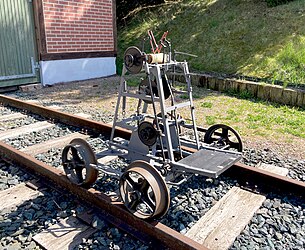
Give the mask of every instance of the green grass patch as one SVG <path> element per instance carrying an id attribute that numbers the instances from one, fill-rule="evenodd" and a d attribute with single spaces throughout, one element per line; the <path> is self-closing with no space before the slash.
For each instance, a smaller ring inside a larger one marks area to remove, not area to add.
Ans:
<path id="1" fill-rule="evenodd" d="M 207 95 L 202 99 L 196 101 L 197 111 L 197 118 L 200 119 L 198 124 L 211 125 L 217 123 L 223 123 L 234 127 L 244 136 L 262 136 L 266 138 L 272 138 L 272 140 L 294 137 L 305 138 L 305 110 L 298 108 L 293 108 L 286 106 L 271 103 L 263 101 L 243 99 L 221 94 L 217 96 L 211 95 Z M 209 109 L 206 108 L 207 105 Z"/>
<path id="2" fill-rule="evenodd" d="M 187 94 L 181 94 L 179 97 L 182 99 L 189 99 L 189 95 Z"/>
<path id="3" fill-rule="evenodd" d="M 305 83 L 304 67 L 305 59 L 305 27 L 304 23 L 305 7 L 305 0 L 299 0 L 293 1 L 286 4 L 271 8 L 268 7 L 266 2 L 253 0 L 246 1 L 236 0 L 183 0 L 170 2 L 162 7 L 147 8 L 140 12 L 124 27 L 118 29 L 118 68 L 121 69 L 123 53 L 128 46 L 137 46 L 142 49 L 142 39 L 147 36 L 147 30 L 152 29 L 158 41 L 164 31 L 168 30 L 173 49 L 198 55 L 198 59 L 179 55 L 178 60 L 188 60 L 192 71 L 208 71 L 232 74 L 236 73 L 251 76 L 301 84 Z M 149 43 L 146 42 L 146 52 L 149 52 Z"/>
<path id="4" fill-rule="evenodd" d="M 206 116 L 206 124 L 208 125 L 212 125 L 216 123 L 216 117 L 214 116 Z"/>
<path id="5" fill-rule="evenodd" d="M 127 81 L 127 85 L 131 87 L 138 87 L 139 86 L 139 82 L 135 80 L 131 79 L 132 80 Z"/>
<path id="6" fill-rule="evenodd" d="M 212 108 L 213 104 L 210 102 L 203 102 L 203 104 L 202 102 L 200 106 L 203 108 Z"/>
<path id="7" fill-rule="evenodd" d="M 187 94 L 182 94 L 178 96 L 182 99 L 189 99 L 189 95 Z M 198 99 L 202 97 L 198 94 L 194 94 L 193 92 L 192 96 L 194 99 Z"/>
<path id="8" fill-rule="evenodd" d="M 292 0 L 266 0 L 266 1 L 268 5 L 268 6 L 272 7 L 287 3 L 291 1 L 294 1 Z"/>
<path id="9" fill-rule="evenodd" d="M 230 89 L 226 91 L 226 93 L 232 96 L 233 96 L 243 99 L 253 99 L 254 97 L 254 95 L 248 91 L 246 90 L 238 91 L 234 89 Z"/>

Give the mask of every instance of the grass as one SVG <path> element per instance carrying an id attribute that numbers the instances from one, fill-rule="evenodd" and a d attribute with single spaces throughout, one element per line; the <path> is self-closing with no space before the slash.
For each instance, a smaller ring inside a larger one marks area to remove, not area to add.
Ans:
<path id="1" fill-rule="evenodd" d="M 305 110 L 300 108 L 295 108 L 256 99 L 246 91 L 238 93 L 234 92 L 221 93 L 194 86 L 193 87 L 193 96 L 196 96 L 193 100 L 196 108 L 196 118 L 198 126 L 208 127 L 217 123 L 222 123 L 233 127 L 240 133 L 243 138 L 247 139 L 264 138 L 264 140 L 276 142 L 279 141 L 288 142 L 295 139 L 301 139 L 305 149 Z M 184 119 L 188 120 L 191 118 L 189 108 L 184 108 L 178 111 Z M 135 76 L 131 76 L 127 81 L 128 85 L 136 88 L 138 82 Z M 176 101 L 183 102 L 189 97 L 185 94 L 179 94 Z M 175 88 L 185 90 L 184 85 L 179 83 Z"/>
<path id="2" fill-rule="evenodd" d="M 249 147 L 255 147 L 261 149 L 268 148 L 272 149 L 276 148 L 276 152 L 280 152 L 284 155 L 293 155 L 305 160 L 305 110 L 285 106 L 253 99 L 245 99 L 245 94 L 229 93 L 222 93 L 193 86 L 194 94 L 198 96 L 194 101 L 196 109 L 196 122 L 198 126 L 208 127 L 216 123 L 223 123 L 233 127 L 241 134 L 244 143 Z M 98 110 L 110 117 L 114 114 L 117 98 L 119 82 L 119 77 L 95 79 L 67 84 L 53 86 L 52 88 L 45 88 L 35 91 L 34 95 L 35 99 L 42 100 L 47 103 L 55 103 L 68 105 L 72 107 L 78 106 L 85 110 L 92 110 L 93 113 Z M 139 81 L 140 76 L 128 76 L 127 82 L 131 81 L 131 85 L 137 85 L 132 87 L 135 92 L 138 88 Z M 134 113 L 138 104 L 135 99 L 127 98 L 127 107 L 132 109 Z M 178 111 L 184 119 L 189 120 L 190 116 L 190 110 L 185 108 Z M 174 86 L 182 91 L 185 85 Z M 184 102 L 185 100 L 177 97 L 177 101 Z M 77 101 L 74 96 L 78 96 Z"/>
<path id="3" fill-rule="evenodd" d="M 173 49 L 198 55 L 198 58 L 180 56 L 179 58 L 188 60 L 193 71 L 217 72 L 230 74 L 235 73 L 262 78 L 266 78 L 299 84 L 305 84 L 305 27 L 304 23 L 305 9 L 305 1 L 298 0 L 272 8 L 267 7 L 266 1 L 260 0 L 182 0 L 171 2 L 167 5 L 144 10 L 137 13 L 127 26 L 118 29 L 118 66 L 122 66 L 122 57 L 126 48 L 133 45 L 142 48 L 142 38 L 147 36 L 147 30 L 152 28 L 158 40 L 164 31 L 168 30 Z M 146 41 L 146 51 L 149 52 L 149 43 Z"/>
<path id="4" fill-rule="evenodd" d="M 212 108 L 213 104 L 210 102 L 202 102 L 200 106 L 203 108 Z"/>
<path id="5" fill-rule="evenodd" d="M 248 139 L 263 138 L 266 140 L 275 142 L 280 141 L 288 142 L 295 139 L 301 139 L 305 149 L 305 110 L 300 108 L 295 108 L 256 99 L 247 91 L 238 92 L 230 91 L 226 93 L 221 93 L 194 86 L 193 87 L 193 99 L 196 109 L 197 124 L 204 127 L 208 127 L 217 123 L 223 123 L 233 127 L 240 133 L 242 137 Z M 127 85 L 136 89 L 139 83 L 139 77 L 132 75 L 127 78 Z M 185 108 L 180 111 L 183 118 L 189 120 L 190 116 L 189 109 Z M 188 99 L 188 95 L 184 94 L 179 94 L 176 101 L 183 102 Z M 176 89 L 185 90 L 185 85 L 178 83 L 175 87 Z"/>
<path id="6" fill-rule="evenodd" d="M 279 140 L 289 141 L 293 138 L 300 138 L 305 139 L 305 110 L 298 108 L 293 108 L 268 102 L 251 99 L 244 99 L 242 94 L 241 96 L 226 94 L 222 94 L 212 91 L 204 90 L 196 88 L 196 92 L 201 92 L 201 98 L 194 101 L 196 106 L 197 117 L 199 124 L 204 126 L 219 123 L 223 123 L 232 126 L 238 130 L 242 136 L 247 138 L 264 137 L 265 139 L 274 141 Z M 303 145 L 305 142 L 303 139 Z"/>

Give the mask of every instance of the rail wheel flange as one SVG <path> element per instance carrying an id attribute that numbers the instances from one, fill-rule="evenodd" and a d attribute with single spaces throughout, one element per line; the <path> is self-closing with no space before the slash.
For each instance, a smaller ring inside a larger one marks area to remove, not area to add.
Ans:
<path id="1" fill-rule="evenodd" d="M 133 214 L 137 217 L 143 219 L 158 219 L 167 213 L 170 203 L 170 196 L 169 191 L 165 182 L 158 170 L 148 163 L 144 161 L 139 160 L 133 162 L 127 167 L 125 171 L 122 175 L 120 179 L 120 194 L 123 202 L 127 209 Z"/>
<path id="2" fill-rule="evenodd" d="M 243 150 L 243 145 L 242 140 L 238 132 L 231 127 L 227 125 L 223 124 L 216 124 L 210 127 L 209 127 L 205 134 L 204 138 L 204 142 L 208 144 L 215 143 L 221 146 L 228 146 L 228 149 L 233 149 L 239 151 L 237 152 L 242 152 Z"/>
<path id="3" fill-rule="evenodd" d="M 95 155 L 92 149 L 88 143 L 84 139 L 76 138 L 71 141 L 63 150 L 62 155 L 62 162 L 64 170 L 66 175 L 70 181 L 76 184 L 87 188 L 91 186 L 97 179 L 98 175 L 98 170 L 91 166 L 91 164 L 97 165 L 97 160 Z"/>

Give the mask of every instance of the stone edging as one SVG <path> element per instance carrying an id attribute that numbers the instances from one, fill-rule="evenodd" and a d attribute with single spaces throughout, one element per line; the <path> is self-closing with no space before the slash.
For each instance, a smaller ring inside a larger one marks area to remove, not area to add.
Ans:
<path id="1" fill-rule="evenodd" d="M 296 90 L 276 85 L 247 81 L 235 79 L 222 78 L 209 75 L 205 74 L 191 74 L 191 80 L 193 84 L 202 87 L 223 92 L 231 90 L 237 92 L 241 92 L 245 91 L 260 99 L 287 105 L 305 108 L 305 91 L 300 90 Z"/>

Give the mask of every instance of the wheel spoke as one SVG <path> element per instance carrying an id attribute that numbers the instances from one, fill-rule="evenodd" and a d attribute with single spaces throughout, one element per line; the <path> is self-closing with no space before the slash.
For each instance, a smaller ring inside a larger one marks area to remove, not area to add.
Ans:
<path id="1" fill-rule="evenodd" d="M 141 200 L 149 209 L 151 212 L 154 212 L 156 206 L 155 205 L 149 198 L 146 194 L 145 196 L 142 197 Z"/>
<path id="2" fill-rule="evenodd" d="M 150 186 L 147 180 L 145 178 L 140 185 L 139 190 L 141 193 L 147 193 L 148 190 Z"/>
<path id="3" fill-rule="evenodd" d="M 231 148 L 239 149 L 240 145 L 241 144 L 237 142 L 233 142 L 229 140 L 228 139 L 228 144 L 229 144 Z"/>
<path id="4" fill-rule="evenodd" d="M 136 189 L 138 185 L 130 176 L 128 173 L 125 177 L 125 180 L 126 182 L 131 188 Z"/>
<path id="5" fill-rule="evenodd" d="M 84 162 L 79 156 L 77 149 L 75 147 L 71 147 L 71 149 L 72 157 L 75 163 L 75 168 L 77 168 L 85 164 Z"/>
<path id="6" fill-rule="evenodd" d="M 63 162 L 63 166 L 67 168 L 68 170 L 75 169 L 75 162 L 72 160 L 65 160 L 67 161 Z"/>
<path id="7" fill-rule="evenodd" d="M 219 137 L 211 137 L 210 139 L 210 143 L 214 142 L 219 140 Z"/>
<path id="8" fill-rule="evenodd" d="M 133 199 L 132 201 L 131 199 L 131 203 L 130 201 L 127 206 L 128 206 L 128 208 L 132 210 L 136 210 L 137 206 L 140 204 L 140 200 L 138 199 Z"/>
<path id="9" fill-rule="evenodd" d="M 71 170 L 68 170 L 70 171 L 66 173 L 68 178 L 73 182 L 75 183 L 79 183 L 78 180 L 78 178 L 76 174 L 75 169 Z"/>
<path id="10" fill-rule="evenodd" d="M 228 132 L 229 132 L 227 127 L 223 127 L 225 128 L 222 128 L 222 135 L 221 136 L 225 139 L 229 138 L 228 137 Z"/>
<path id="11" fill-rule="evenodd" d="M 76 176 L 79 183 L 82 183 L 84 179 L 83 180 L 82 169 L 78 168 L 76 169 L 75 170 Z"/>
<path id="12" fill-rule="evenodd" d="M 131 191 L 130 193 L 126 188 L 125 186 L 124 193 L 124 200 L 127 201 L 129 200 L 130 195 Z"/>

